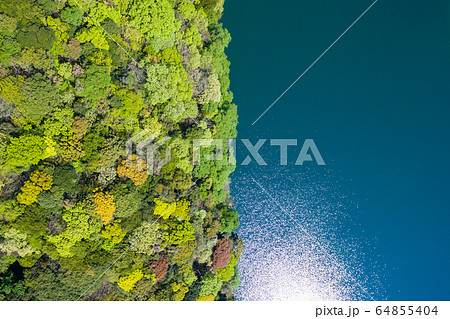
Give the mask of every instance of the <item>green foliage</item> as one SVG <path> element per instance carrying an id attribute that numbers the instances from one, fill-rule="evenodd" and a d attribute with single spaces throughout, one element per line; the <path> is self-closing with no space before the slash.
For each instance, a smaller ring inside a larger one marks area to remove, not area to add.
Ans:
<path id="1" fill-rule="evenodd" d="M 195 300 L 198 301 L 213 301 L 215 300 L 215 296 L 212 294 L 204 296 L 200 296 Z"/>
<path id="2" fill-rule="evenodd" d="M 78 85 L 77 92 L 79 96 L 88 98 L 94 100 L 108 97 L 108 87 L 110 86 L 111 80 L 109 72 L 107 68 L 102 66 L 92 65 L 87 69 L 83 75 L 78 78 L 77 83 Z"/>
<path id="3" fill-rule="evenodd" d="M 61 20 L 72 25 L 76 26 L 76 27 L 81 25 L 82 24 L 83 16 L 83 12 L 80 8 L 76 7 L 65 7 L 61 12 Z"/>
<path id="4" fill-rule="evenodd" d="M 224 10 L 223 9 L 224 0 L 200 0 L 198 3 L 204 10 L 206 14 L 211 15 L 216 12 L 220 13 Z"/>
<path id="5" fill-rule="evenodd" d="M 122 125 L 118 128 L 128 131 L 131 131 L 139 125 L 138 119 L 138 115 L 140 111 L 148 107 L 145 103 L 144 99 L 139 95 L 133 92 L 124 89 L 120 89 L 115 92 L 116 96 L 120 98 L 120 106 L 111 109 L 111 115 L 114 119 L 114 121 L 121 121 Z"/>
<path id="6" fill-rule="evenodd" d="M 201 94 L 198 99 L 199 104 L 206 104 L 210 102 L 216 102 L 216 103 L 220 102 L 221 98 L 221 89 L 220 91 L 221 86 L 220 82 L 219 82 L 217 74 L 213 74 L 208 77 L 208 83 L 206 88 Z"/>
<path id="7" fill-rule="evenodd" d="M 7 77 L 0 80 L 0 95 L 7 103 L 11 103 L 19 104 L 21 100 L 21 94 L 20 92 L 23 87 L 23 77 L 13 78 L 15 77 Z"/>
<path id="8" fill-rule="evenodd" d="M 176 94 L 176 87 L 172 86 L 169 67 L 163 64 L 149 64 L 146 69 L 148 77 L 147 83 L 144 86 L 148 93 L 149 97 L 149 101 L 151 105 L 154 105 L 166 102 L 173 96 Z"/>
<path id="9" fill-rule="evenodd" d="M 191 163 L 191 151 L 190 153 L 192 141 L 177 136 L 171 139 L 169 145 L 171 149 L 171 154 L 175 163 L 175 167 L 185 172 L 185 173 L 189 173 L 192 171 L 193 167 Z"/>
<path id="10" fill-rule="evenodd" d="M 192 268 L 192 265 L 188 264 L 185 264 L 181 269 L 181 271 L 180 271 L 183 277 L 183 281 L 185 282 L 187 286 L 190 286 L 198 279 L 194 272 Z"/>
<path id="11" fill-rule="evenodd" d="M 56 40 L 55 34 L 53 30 L 40 24 L 32 23 L 19 27 L 16 38 L 22 47 L 33 47 L 39 49 L 50 50 Z"/>
<path id="12" fill-rule="evenodd" d="M 6 14 L 0 13 L 0 18 L 1 16 L 0 23 L 0 31 L 5 34 L 9 34 L 15 30 L 17 26 L 17 19 Z"/>
<path id="13" fill-rule="evenodd" d="M 199 263 L 210 263 L 211 255 L 213 251 L 213 249 L 217 242 L 217 237 L 208 238 L 205 233 L 200 239 L 199 237 L 197 245 L 195 252 L 195 256 L 196 256 Z"/>
<path id="14" fill-rule="evenodd" d="M 21 46 L 19 42 L 13 37 L 8 35 L 4 35 L 0 34 L 0 62 L 3 66 L 7 66 L 7 67 L 11 66 L 11 61 L 20 54 L 21 50 Z"/>
<path id="15" fill-rule="evenodd" d="M 189 289 L 184 282 L 174 282 L 171 284 L 174 295 L 174 300 L 177 301 L 181 301 L 183 300 L 185 295 L 189 290 Z"/>
<path id="16" fill-rule="evenodd" d="M 182 57 L 175 47 L 171 47 L 161 51 L 161 53 L 157 56 L 159 56 L 162 62 L 169 64 L 177 65 L 182 63 L 183 58 Z"/>
<path id="17" fill-rule="evenodd" d="M 100 158 L 99 151 L 104 142 L 104 138 L 102 135 L 98 135 L 95 131 L 91 130 L 86 135 L 83 139 L 83 146 L 84 154 L 83 161 L 91 165 L 89 166 L 95 166 Z"/>
<path id="18" fill-rule="evenodd" d="M 235 138 L 237 135 L 236 127 L 238 122 L 237 119 L 237 106 L 234 104 L 230 104 L 226 103 L 223 108 L 221 108 L 219 112 L 213 119 L 216 124 L 216 138 L 229 139 Z"/>
<path id="19" fill-rule="evenodd" d="M 172 215 L 180 220 L 184 220 L 189 221 L 189 216 L 188 214 L 190 202 L 183 199 L 174 203 L 166 203 L 157 198 L 153 200 L 156 204 L 153 214 L 157 216 L 161 216 L 163 219 L 167 219 Z"/>
<path id="20" fill-rule="evenodd" d="M 162 108 L 162 116 L 169 121 L 178 122 L 183 119 L 189 117 L 195 117 L 197 114 L 196 104 L 191 100 L 192 94 L 192 86 L 187 80 L 187 73 L 180 65 L 170 65 L 159 63 L 157 64 L 147 64 L 146 69 L 148 78 L 144 86 L 146 90 L 148 99 L 151 105 L 164 104 Z"/>
<path id="21" fill-rule="evenodd" d="M 222 215 L 220 232 L 223 233 L 231 233 L 235 231 L 239 224 L 238 216 L 238 212 L 235 210 L 231 210 L 226 207 L 221 210 L 222 211 Z"/>
<path id="22" fill-rule="evenodd" d="M 37 121 L 41 120 L 46 114 L 59 104 L 60 100 L 58 95 L 58 91 L 51 82 L 46 79 L 38 73 L 30 78 L 25 79 L 22 95 L 21 103 L 19 104 L 19 108 L 32 120 Z"/>
<path id="23" fill-rule="evenodd" d="M 59 19 L 57 18 L 55 19 L 51 17 L 47 17 L 47 26 L 51 28 L 53 30 L 56 37 L 56 43 L 55 47 L 52 48 L 52 51 L 59 54 L 63 52 L 64 50 L 63 46 L 69 38 L 69 32 L 70 26 Z"/>
<path id="24" fill-rule="evenodd" d="M 142 205 L 141 200 L 138 193 L 128 191 L 128 189 L 124 189 L 124 192 L 118 193 L 120 194 L 114 193 L 116 200 L 116 210 L 115 215 L 120 218 L 124 218 L 132 216 L 135 213 L 140 209 Z"/>
<path id="25" fill-rule="evenodd" d="M 79 189 L 79 182 L 78 175 L 73 167 L 69 165 L 63 165 L 55 168 L 53 175 L 53 189 L 57 188 L 60 192 L 65 193 L 65 192 L 72 193 L 76 193 Z"/>
<path id="26" fill-rule="evenodd" d="M 146 254 L 150 255 L 154 253 L 154 246 L 160 243 L 161 233 L 159 229 L 159 225 L 155 222 L 144 221 L 141 226 L 136 229 L 133 233 L 130 239 L 130 248 L 134 251 L 139 253 Z"/>
<path id="27" fill-rule="evenodd" d="M 173 227 L 164 227 L 165 231 L 162 236 L 162 241 L 170 245 L 178 245 L 188 241 L 195 240 L 195 232 L 190 222 L 188 221 L 184 221 L 182 222 L 175 222 Z"/>
<path id="28" fill-rule="evenodd" d="M 176 203 L 176 208 L 174 213 L 175 217 L 179 219 L 180 220 L 184 220 L 189 221 L 190 218 L 188 214 L 190 205 L 189 201 L 185 200 L 181 200 Z"/>
<path id="29" fill-rule="evenodd" d="M 117 24 L 120 25 L 121 21 L 121 17 L 122 17 L 119 11 L 115 10 L 114 7 L 101 2 L 98 2 L 96 6 L 90 9 L 90 15 L 93 19 L 99 23 L 101 23 L 107 19 L 111 19 L 113 21 Z"/>
<path id="30" fill-rule="evenodd" d="M 120 23 L 117 24 L 113 19 L 109 18 L 108 18 L 102 22 L 102 27 L 107 33 L 111 35 L 114 34 L 119 34 L 121 31 L 120 26 L 119 28 Z"/>
<path id="31" fill-rule="evenodd" d="M 159 41 L 152 41 L 153 50 L 158 51 L 165 46 L 169 47 L 174 40 L 174 33 L 180 28 L 181 24 L 179 20 L 175 18 L 175 15 L 170 1 L 166 0 L 135 0 L 130 7 L 129 14 L 132 17 L 130 25 L 135 27 L 147 38 L 155 38 Z"/>
<path id="32" fill-rule="evenodd" d="M 50 54 L 48 54 L 45 50 L 41 49 L 29 48 L 24 48 L 21 53 L 20 63 L 23 67 L 28 69 L 31 65 L 35 68 L 45 70 L 52 69 L 55 64 L 55 57 Z"/>
<path id="33" fill-rule="evenodd" d="M 65 79 L 70 79 L 72 76 L 72 65 L 69 63 L 63 63 L 59 65 L 58 70 L 58 74 L 64 78 Z"/>
<path id="34" fill-rule="evenodd" d="M 27 117 L 32 121 L 38 122 L 50 111 L 59 104 L 60 100 L 57 89 L 55 87 L 51 82 L 39 73 L 38 73 L 33 76 L 25 79 L 21 76 L 15 77 L 8 77 L 0 80 L 0 87 L 1 91 L 0 96 L 4 98 L 8 102 L 13 102 L 23 113 Z"/>
<path id="35" fill-rule="evenodd" d="M 76 40 L 77 39 L 82 43 L 90 42 L 91 43 L 97 47 L 98 49 L 109 50 L 109 46 L 108 42 L 106 38 L 106 35 L 102 29 L 97 26 L 94 26 L 88 29 L 85 29 L 76 36 Z"/>
<path id="36" fill-rule="evenodd" d="M 238 267 L 235 267 L 235 273 L 231 281 L 232 286 L 234 290 L 237 290 L 240 284 L 240 280 L 239 269 Z"/>
<path id="37" fill-rule="evenodd" d="M 81 4 L 93 20 L 71 0 L 2 0 L 0 4 L 0 115 L 2 122 L 0 133 L 0 300 L 77 300 L 81 294 L 84 300 L 196 300 L 233 299 L 231 290 L 239 280 L 236 263 L 244 247 L 234 233 L 238 224 L 237 213 L 228 207 L 228 178 L 234 167 L 228 164 L 233 160 L 232 151 L 224 141 L 222 151 L 211 146 L 202 148 L 200 162 L 192 158 L 192 139 L 225 139 L 236 137 L 237 113 L 229 87 L 229 63 L 224 52 L 231 35 L 217 22 L 223 10 L 223 0 L 143 0 L 85 1 Z M 217 253 L 219 244 L 224 242 L 228 245 L 224 256 Z M 206 158 L 222 154 L 222 159 L 210 161 Z M 136 155 L 143 148 L 144 155 Z"/>
<path id="38" fill-rule="evenodd" d="M 26 234 L 28 243 L 33 247 L 37 249 L 42 249 L 43 241 L 43 236 L 45 236 L 48 223 L 47 215 L 48 211 L 34 204 L 29 206 L 24 206 L 23 212 L 12 224 L 13 227 L 22 233 Z"/>
<path id="39" fill-rule="evenodd" d="M 62 217 L 66 224 L 66 229 L 61 233 L 57 235 L 48 236 L 48 242 L 54 245 L 58 254 L 62 257 L 70 257 L 74 256 L 74 252 L 71 250 L 73 246 L 82 240 L 88 239 L 91 235 L 100 231 L 101 225 L 97 220 L 84 211 L 80 206 L 74 207 L 76 208 L 64 210 Z"/>
<path id="40" fill-rule="evenodd" d="M 45 173 L 43 172 L 35 171 L 30 175 L 30 180 L 25 182 L 21 189 L 21 192 L 17 196 L 17 201 L 22 204 L 26 205 L 30 205 L 37 201 L 37 197 L 42 191 L 51 189 L 52 184 L 53 180 L 51 175 Z"/>
<path id="41" fill-rule="evenodd" d="M 5 0 L 0 2 L 0 10 L 9 16 L 15 17 L 16 15 L 19 19 L 24 18 L 32 19 L 36 15 L 36 11 L 37 7 L 34 1 L 24 0 Z"/>
<path id="42" fill-rule="evenodd" d="M 229 87 L 229 78 L 228 78 L 230 62 L 228 61 L 224 50 L 230 40 L 230 34 L 218 24 L 211 34 L 211 42 L 204 48 L 203 53 L 203 59 L 204 63 L 210 67 L 214 73 L 218 75 L 218 78 L 221 85 L 221 90 L 223 94 Z"/>
<path id="43" fill-rule="evenodd" d="M 24 295 L 27 288 L 23 281 L 17 279 L 17 276 L 10 270 L 4 274 L 0 274 L 0 294 L 4 294 L 8 295 L 12 294 L 18 297 L 22 297 Z"/>
<path id="44" fill-rule="evenodd" d="M 51 114 L 44 122 L 41 126 L 41 128 L 46 136 L 54 137 L 60 135 L 69 136 L 73 134 L 72 126 L 74 121 L 74 117 L 73 110 L 69 108 L 58 108 L 53 110 Z"/>
<path id="45" fill-rule="evenodd" d="M 14 228 L 10 228 L 10 229 L 3 233 L 2 236 L 3 238 L 0 243 L 0 251 L 9 255 L 13 254 L 17 254 L 18 256 L 22 257 L 35 253 L 36 249 L 29 245 L 27 241 L 27 235 Z"/>
<path id="46" fill-rule="evenodd" d="M 6 146 L 6 151 L 4 155 L 5 159 L 5 163 L 3 166 L 4 171 L 15 170 L 16 172 L 20 172 L 25 169 L 27 169 L 31 164 L 35 165 L 41 160 L 48 157 L 48 152 L 46 151 L 49 146 L 48 141 L 42 137 L 34 135 L 22 135 L 18 138 L 10 137 L 10 143 Z"/>
<path id="47" fill-rule="evenodd" d="M 178 1 L 177 7 L 177 11 L 182 15 L 183 15 L 184 19 L 189 20 L 193 20 L 196 16 L 197 11 L 196 10 L 194 3 L 188 0 L 180 0 L 182 1 Z"/>
<path id="48" fill-rule="evenodd" d="M 95 274 L 88 272 L 68 271 L 57 264 L 53 261 L 44 259 L 41 263 L 38 263 L 32 267 L 24 270 L 25 283 L 29 288 L 29 290 L 33 299 L 42 300 L 76 300 L 95 280 Z M 100 283 L 94 283 L 91 289 L 95 290 L 99 288 Z"/>
<path id="49" fill-rule="evenodd" d="M 105 230 L 102 231 L 102 237 L 111 241 L 112 243 L 117 244 L 121 242 L 125 236 L 127 232 L 124 232 L 120 226 L 120 224 L 121 220 L 115 220 L 114 222 L 110 224 L 105 226 Z"/>
<path id="50" fill-rule="evenodd" d="M 230 281 L 234 275 L 235 273 L 235 267 L 237 264 L 237 260 L 234 255 L 233 253 L 229 262 L 229 263 L 226 267 L 219 269 L 215 270 L 215 271 L 220 279 L 221 281 L 226 282 Z"/>
<path id="51" fill-rule="evenodd" d="M 8 221 L 13 221 L 24 212 L 24 207 L 20 205 L 19 204 L 15 199 L 9 199 L 0 202 L 0 217 L 5 220 Z"/>
<path id="52" fill-rule="evenodd" d="M 222 286 L 223 282 L 220 280 L 219 276 L 212 273 L 208 272 L 201 279 L 201 286 L 199 294 L 201 296 L 213 295 L 217 295 L 218 292 Z"/>
<path id="53" fill-rule="evenodd" d="M 185 241 L 176 246 L 176 250 L 171 256 L 171 260 L 172 260 L 178 265 L 183 265 L 192 260 L 193 254 L 195 250 L 196 246 L 196 242 L 193 240 L 189 240 L 191 241 Z"/>

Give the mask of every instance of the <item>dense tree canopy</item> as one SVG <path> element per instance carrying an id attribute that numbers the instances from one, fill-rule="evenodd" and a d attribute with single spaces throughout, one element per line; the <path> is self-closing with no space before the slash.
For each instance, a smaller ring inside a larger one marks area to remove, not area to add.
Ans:
<path id="1" fill-rule="evenodd" d="M 234 299 L 229 287 L 236 288 L 239 278 L 236 266 L 242 251 L 242 241 L 234 234 L 238 224 L 238 215 L 231 205 L 227 184 L 232 170 L 232 152 L 226 140 L 236 137 L 237 109 L 229 88 L 229 63 L 224 52 L 231 35 L 218 22 L 223 10 L 223 0 L 136 0 L 80 1 L 81 6 L 72 0 L 5 0 L 0 2 L 0 300 L 117 300 L 213 300 Z M 194 140 L 203 140 L 198 158 L 194 158 Z M 220 139 L 219 145 L 211 143 Z"/>

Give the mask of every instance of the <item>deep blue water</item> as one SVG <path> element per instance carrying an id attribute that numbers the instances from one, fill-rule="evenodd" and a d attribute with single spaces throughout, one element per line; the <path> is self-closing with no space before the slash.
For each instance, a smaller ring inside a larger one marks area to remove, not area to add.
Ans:
<path id="1" fill-rule="evenodd" d="M 259 138 L 298 138 L 301 144 L 305 138 L 313 138 L 327 165 L 319 167 L 313 163 L 293 166 L 300 147 L 292 147 L 287 166 L 277 166 L 278 150 L 265 145 L 262 150 L 269 165 L 260 168 L 255 165 L 239 166 L 233 175 L 232 194 L 236 199 L 241 218 L 240 232 L 247 246 L 239 269 L 243 279 L 238 299 L 277 299 L 267 291 L 255 296 L 261 286 L 270 288 L 275 279 L 269 277 L 286 265 L 289 274 L 302 267 L 296 278 L 302 277 L 301 284 L 282 279 L 288 275 L 278 274 L 277 295 L 299 298 L 321 299 L 329 283 L 335 287 L 332 299 L 443 300 L 450 300 L 450 216 L 450 124 L 450 2 L 444 0 L 422 1 L 411 0 L 379 1 L 255 126 L 251 124 L 373 1 L 293 0 L 265 1 L 227 1 L 222 21 L 233 37 L 227 52 L 231 65 L 231 86 L 239 112 L 238 138 L 248 138 L 254 143 Z M 318 291 L 311 297 L 307 292 L 290 295 L 292 289 Z M 241 144 L 238 154 L 238 165 L 247 155 Z M 298 222 L 286 216 L 279 206 L 294 214 Z M 270 199 L 255 182 L 252 177 L 272 195 Z"/>

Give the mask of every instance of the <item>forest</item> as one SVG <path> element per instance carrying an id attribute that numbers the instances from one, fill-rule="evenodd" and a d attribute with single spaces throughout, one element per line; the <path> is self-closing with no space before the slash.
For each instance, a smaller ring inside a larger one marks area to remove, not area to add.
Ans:
<path id="1" fill-rule="evenodd" d="M 237 109 L 229 88 L 229 62 L 224 51 L 231 39 L 230 34 L 219 22 L 223 9 L 223 0 L 0 0 L 0 300 L 152 300 L 195 301 L 234 300 L 234 292 L 239 284 L 238 262 L 243 250 L 242 240 L 237 236 L 238 214 L 229 193 L 229 176 L 233 171 L 233 150 L 226 139 L 236 138 Z M 159 146 L 152 151 L 151 163 L 146 152 L 128 148 L 138 143 L 143 136 Z M 193 160 L 193 139 L 205 141 L 221 141 L 203 145 L 198 159 Z"/>

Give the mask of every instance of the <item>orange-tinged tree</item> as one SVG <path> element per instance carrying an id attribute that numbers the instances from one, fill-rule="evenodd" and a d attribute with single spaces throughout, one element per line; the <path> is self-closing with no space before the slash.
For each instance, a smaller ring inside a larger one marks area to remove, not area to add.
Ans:
<path id="1" fill-rule="evenodd" d="M 147 166 L 145 162 L 134 154 L 128 157 L 128 159 L 121 162 L 117 168 L 117 173 L 119 177 L 126 177 L 131 179 L 136 186 L 141 185 L 146 181 L 148 177 Z"/>
<path id="2" fill-rule="evenodd" d="M 94 190 L 94 199 L 93 201 L 96 205 L 94 212 L 94 215 L 98 215 L 98 217 L 102 220 L 104 224 L 108 224 L 113 217 L 116 208 L 114 201 L 114 196 L 109 194 L 108 192 L 103 192 L 98 188 Z"/>
<path id="3" fill-rule="evenodd" d="M 148 265 L 151 270 L 151 271 L 155 276 L 155 283 L 156 283 L 162 279 L 165 275 L 168 269 L 169 263 L 166 255 L 165 254 L 161 254 L 159 260 L 151 261 Z"/>
<path id="4" fill-rule="evenodd" d="M 219 239 L 214 249 L 214 251 L 212 257 L 212 263 L 211 270 L 220 269 L 224 268 L 230 263 L 231 255 L 231 248 L 228 240 L 224 238 L 220 239 Z"/>

